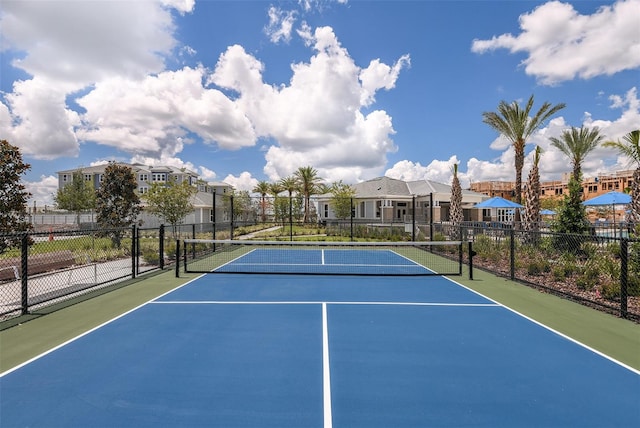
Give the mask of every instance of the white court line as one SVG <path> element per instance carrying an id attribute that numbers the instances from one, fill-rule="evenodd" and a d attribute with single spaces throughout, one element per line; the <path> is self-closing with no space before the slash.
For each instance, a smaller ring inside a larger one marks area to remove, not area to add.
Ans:
<path id="1" fill-rule="evenodd" d="M 205 305 L 261 305 L 316 305 L 320 304 L 325 305 L 377 305 L 400 306 L 432 306 L 455 307 L 503 307 L 498 303 L 449 303 L 427 302 L 408 302 L 360 301 L 214 301 L 154 301 L 149 304 L 163 304 L 170 305 L 174 304 L 181 305 L 196 305 L 200 304 Z"/>
<path id="2" fill-rule="evenodd" d="M 325 265 L 325 251 L 323 248 L 321 251 L 321 264 L 324 265 Z"/>
<path id="3" fill-rule="evenodd" d="M 323 302 L 322 307 L 323 344 L 323 397 L 324 419 L 324 428 L 332 428 L 332 413 L 331 390 L 330 374 L 329 355 L 328 325 L 327 320 L 327 304 Z"/>

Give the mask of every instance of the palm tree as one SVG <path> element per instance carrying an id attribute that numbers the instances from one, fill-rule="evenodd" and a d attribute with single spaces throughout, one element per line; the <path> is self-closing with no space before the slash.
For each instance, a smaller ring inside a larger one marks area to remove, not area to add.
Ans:
<path id="1" fill-rule="evenodd" d="M 294 176 L 290 176 L 288 177 L 282 178 L 279 183 L 284 191 L 285 189 L 288 193 L 290 205 L 289 203 L 289 210 L 290 222 L 292 219 L 292 198 L 293 192 L 298 191 L 298 182 Z"/>
<path id="2" fill-rule="evenodd" d="M 457 163 L 453 165 L 453 177 L 451 189 L 450 208 L 450 220 L 452 223 L 452 234 L 453 239 L 459 239 L 459 227 L 463 220 L 462 201 L 462 191 L 458 175 L 458 165 Z"/>
<path id="3" fill-rule="evenodd" d="M 261 219 L 263 223 L 266 221 L 266 196 L 270 190 L 270 184 L 265 181 L 259 181 L 256 185 L 252 190 L 255 194 L 256 193 L 260 194 L 261 198 L 260 202 L 261 210 Z"/>
<path id="4" fill-rule="evenodd" d="M 297 168 L 299 169 L 293 173 L 299 188 L 304 197 L 304 215 L 303 222 L 306 223 L 309 221 L 310 213 L 310 199 L 311 195 L 318 193 L 320 188 L 319 185 L 322 180 L 318 175 L 318 171 L 310 166 Z"/>
<path id="5" fill-rule="evenodd" d="M 575 180 L 580 182 L 581 172 L 581 166 L 587 155 L 597 147 L 604 138 L 598 127 L 588 128 L 583 126 L 579 128 L 572 127 L 570 130 L 563 131 L 561 138 L 551 137 L 550 139 L 552 146 L 558 149 L 570 159 L 573 169 L 572 175 Z"/>
<path id="6" fill-rule="evenodd" d="M 542 151 L 540 147 L 536 146 L 533 159 L 533 164 L 528 177 L 527 185 L 525 188 L 525 202 L 526 200 L 524 215 L 524 228 L 535 236 L 539 230 L 541 219 L 540 208 L 541 210 L 540 197 L 540 183 L 539 164 L 541 152 Z"/>
<path id="7" fill-rule="evenodd" d="M 633 130 L 624 136 L 622 141 L 608 141 L 603 144 L 603 146 L 617 149 L 620 154 L 629 158 L 630 160 L 630 164 L 635 164 L 636 168 L 634 172 L 631 186 L 631 194 L 632 200 L 631 204 L 630 221 L 635 222 L 640 222 L 640 130 Z"/>
<path id="8" fill-rule="evenodd" d="M 532 118 L 530 115 L 535 96 L 531 95 L 524 109 L 520 108 L 519 104 L 515 101 L 508 105 L 505 101 L 501 101 L 498 107 L 498 112 L 483 112 L 483 121 L 509 140 L 513 144 L 515 152 L 515 163 L 516 177 L 515 200 L 518 203 L 522 203 L 522 171 L 525 155 L 524 151 L 527 140 L 531 135 L 543 125 L 545 121 L 560 110 L 564 108 L 566 104 L 562 103 L 553 106 L 546 101 Z M 519 217 L 519 211 L 516 211 L 516 217 Z"/>

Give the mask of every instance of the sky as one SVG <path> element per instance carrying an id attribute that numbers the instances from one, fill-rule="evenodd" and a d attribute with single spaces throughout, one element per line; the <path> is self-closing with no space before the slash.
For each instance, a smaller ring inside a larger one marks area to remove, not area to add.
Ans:
<path id="1" fill-rule="evenodd" d="M 534 95 L 534 112 L 545 102 L 567 105 L 527 141 L 523 181 L 531 166 L 531 154 L 537 144 L 543 149 L 540 165 L 541 180 L 558 180 L 571 169 L 568 159 L 548 141 L 571 127 L 598 127 L 607 140 L 618 140 L 640 125 L 640 0 L 603 1 L 439 0 L 300 0 L 296 1 L 190 0 L 2 0 L 0 7 L 0 137 L 17 146 L 32 169 L 22 178 L 39 206 L 51 204 L 57 188 L 57 172 L 115 161 L 187 168 L 208 181 L 224 181 L 239 190 L 251 190 L 258 181 L 274 182 L 290 175 L 301 166 L 312 166 L 326 182 L 355 183 L 384 175 L 403 180 L 428 179 L 450 184 L 453 164 L 458 164 L 461 185 L 490 180 L 515 181 L 514 153 L 510 143 L 482 121 L 483 112 L 496 111 L 500 101 L 523 104 Z M 587 177 L 630 168 L 629 161 L 608 148 L 598 148 L 587 157 L 582 168 Z"/>

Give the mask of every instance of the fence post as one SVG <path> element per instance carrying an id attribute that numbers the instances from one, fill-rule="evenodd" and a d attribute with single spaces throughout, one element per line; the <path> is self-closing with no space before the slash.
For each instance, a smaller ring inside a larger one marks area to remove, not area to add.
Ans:
<path id="1" fill-rule="evenodd" d="M 515 230 L 512 228 L 510 231 L 510 278 L 511 280 L 515 280 Z"/>
<path id="2" fill-rule="evenodd" d="M 176 249 L 175 258 L 176 262 L 175 269 L 175 277 L 179 279 L 180 261 L 180 241 L 178 238 L 176 241 Z"/>
<path id="3" fill-rule="evenodd" d="M 192 243 L 192 256 L 195 260 L 196 256 L 196 244 L 194 243 Z M 196 239 L 196 231 L 195 224 L 193 224 L 192 227 L 192 234 L 191 238 L 194 239 Z"/>
<path id="4" fill-rule="evenodd" d="M 229 200 L 230 198 L 230 238 L 232 241 L 234 234 L 234 219 L 235 215 L 234 210 L 234 196 L 230 194 Z"/>
<path id="5" fill-rule="evenodd" d="M 473 244 L 471 240 L 469 240 L 468 243 L 468 247 L 469 267 L 469 279 L 473 281 L 473 258 L 476 254 L 476 253 L 473 249 Z"/>
<path id="6" fill-rule="evenodd" d="M 620 292 L 620 315 L 623 319 L 628 317 L 628 309 L 627 305 L 628 301 L 628 238 L 622 237 L 621 240 L 621 249 L 620 253 L 621 259 Z"/>
<path id="7" fill-rule="evenodd" d="M 137 229 L 135 223 L 131 229 L 131 252 L 132 274 L 132 279 L 136 279 L 137 267 L 137 247 L 138 249 L 137 240 Z"/>
<path id="8" fill-rule="evenodd" d="M 293 198 L 290 192 L 289 199 L 289 221 L 290 237 L 290 241 L 293 241 L 293 221 L 292 202 Z"/>
<path id="9" fill-rule="evenodd" d="M 415 194 L 412 198 L 412 241 L 416 241 L 416 220 L 415 222 L 416 214 L 416 199 Z"/>
<path id="10" fill-rule="evenodd" d="M 353 198 L 350 198 L 350 241 L 352 241 L 354 240 L 353 221 L 355 212 L 355 208 L 353 204 Z"/>
<path id="11" fill-rule="evenodd" d="M 28 234 L 24 233 L 21 239 L 21 311 L 22 315 L 28 314 L 28 308 L 29 304 L 28 299 Z"/>
<path id="12" fill-rule="evenodd" d="M 164 268 L 164 247 L 165 227 L 163 223 L 159 227 L 159 267 L 162 271 Z"/>

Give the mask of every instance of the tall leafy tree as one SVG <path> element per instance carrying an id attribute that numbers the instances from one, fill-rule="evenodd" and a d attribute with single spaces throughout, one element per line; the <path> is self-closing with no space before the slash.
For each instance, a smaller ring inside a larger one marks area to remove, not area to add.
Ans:
<path id="1" fill-rule="evenodd" d="M 338 219 L 346 219 L 350 217 L 353 209 L 352 202 L 352 198 L 356 195 L 355 191 L 351 186 L 340 181 L 331 184 L 330 192 L 332 195 L 330 202 L 334 213 Z"/>
<path id="2" fill-rule="evenodd" d="M 635 165 L 635 170 L 632 177 L 631 188 L 631 194 L 632 200 L 630 214 L 630 220 L 637 223 L 640 222 L 640 130 L 633 130 L 624 136 L 622 141 L 608 141 L 603 144 L 603 146 L 615 149 L 622 155 L 628 158 L 631 165 Z"/>
<path id="3" fill-rule="evenodd" d="M 310 199 L 313 194 L 317 194 L 320 189 L 319 185 L 323 179 L 318 176 L 318 172 L 310 166 L 297 168 L 299 169 L 293 173 L 297 183 L 298 187 L 304 198 L 304 213 L 303 222 L 306 223 L 310 220 Z"/>
<path id="4" fill-rule="evenodd" d="M 31 195 L 26 189 L 25 185 L 21 182 L 21 176 L 31 168 L 30 164 L 24 163 L 19 148 L 10 144 L 5 139 L 0 142 L 0 233 L 9 233 L 29 231 L 32 227 L 28 220 L 27 207 L 27 203 L 28 199 Z M 18 244 L 20 238 L 15 237 L 11 238 L 4 238 L 0 239 L 0 253 L 4 252 L 7 248 Z"/>
<path id="5" fill-rule="evenodd" d="M 529 138 L 539 129 L 540 129 L 549 118 L 565 107 L 565 103 L 561 103 L 554 106 L 546 101 L 532 117 L 530 116 L 534 102 L 534 97 L 532 94 L 523 109 L 516 101 L 509 104 L 503 100 L 499 104 L 497 112 L 483 112 L 483 121 L 510 141 L 513 145 L 515 153 L 515 168 L 516 176 L 515 201 L 522 204 L 522 170 L 524 165 L 525 151 L 525 146 Z M 518 216 L 519 211 L 516 211 L 516 216 Z"/>
<path id="6" fill-rule="evenodd" d="M 583 234 L 587 232 L 589 227 L 587 220 L 585 207 L 582 203 L 581 192 L 582 188 L 581 179 L 576 180 L 572 174 L 568 186 L 569 193 L 564 198 L 557 210 L 557 215 L 552 227 L 553 231 L 563 234 Z M 569 239 L 558 237 L 559 247 L 573 251 L 575 244 Z"/>
<path id="7" fill-rule="evenodd" d="M 459 239 L 460 235 L 460 227 L 459 227 L 463 220 L 462 197 L 462 190 L 458 175 L 458 163 L 454 164 L 452 169 L 453 177 L 451 189 L 450 206 L 450 220 L 452 224 L 452 239 Z"/>
<path id="8" fill-rule="evenodd" d="M 177 237 L 177 227 L 193 209 L 192 197 L 197 193 L 197 188 L 191 185 L 186 181 L 178 182 L 171 180 L 164 183 L 154 182 L 143 197 L 146 201 L 148 211 L 161 217 L 172 226 L 173 237 Z"/>
<path id="9" fill-rule="evenodd" d="M 539 146 L 536 146 L 533 157 L 533 164 L 528 176 L 527 185 L 525 189 L 525 207 L 523 219 L 524 229 L 529 232 L 532 232 L 531 237 L 535 239 L 540 229 L 541 218 L 540 187 L 540 182 L 539 163 L 542 150 Z"/>
<path id="10" fill-rule="evenodd" d="M 77 170 L 72 175 L 72 181 L 59 189 L 54 197 L 54 200 L 59 208 L 76 213 L 76 223 L 80 227 L 80 212 L 95 208 L 95 191 L 93 183 L 84 179 L 84 174 L 82 170 Z"/>
<path id="11" fill-rule="evenodd" d="M 564 130 L 560 138 L 550 137 L 551 145 L 559 150 L 569 158 L 572 166 L 572 175 L 574 179 L 580 182 L 580 178 L 582 174 L 581 169 L 583 163 L 587 155 L 591 152 L 601 143 L 604 138 L 598 127 L 588 128 L 583 126 L 579 128 L 572 127 L 568 130 Z"/>
<path id="12" fill-rule="evenodd" d="M 136 193 L 137 183 L 135 175 L 130 167 L 111 162 L 105 169 L 103 177 L 103 181 L 96 193 L 96 203 L 97 221 L 100 227 L 108 230 L 108 233 L 111 237 L 114 246 L 120 248 L 121 244 L 121 240 L 124 233 L 123 228 L 130 226 L 136 221 L 137 217 L 141 210 L 139 195 Z"/>
<path id="13" fill-rule="evenodd" d="M 260 198 L 261 221 L 264 223 L 266 220 L 266 214 L 267 202 L 266 197 L 270 191 L 270 184 L 265 181 L 259 181 L 256 185 L 252 190 L 255 194 L 256 193 L 260 194 L 261 200 Z"/>

